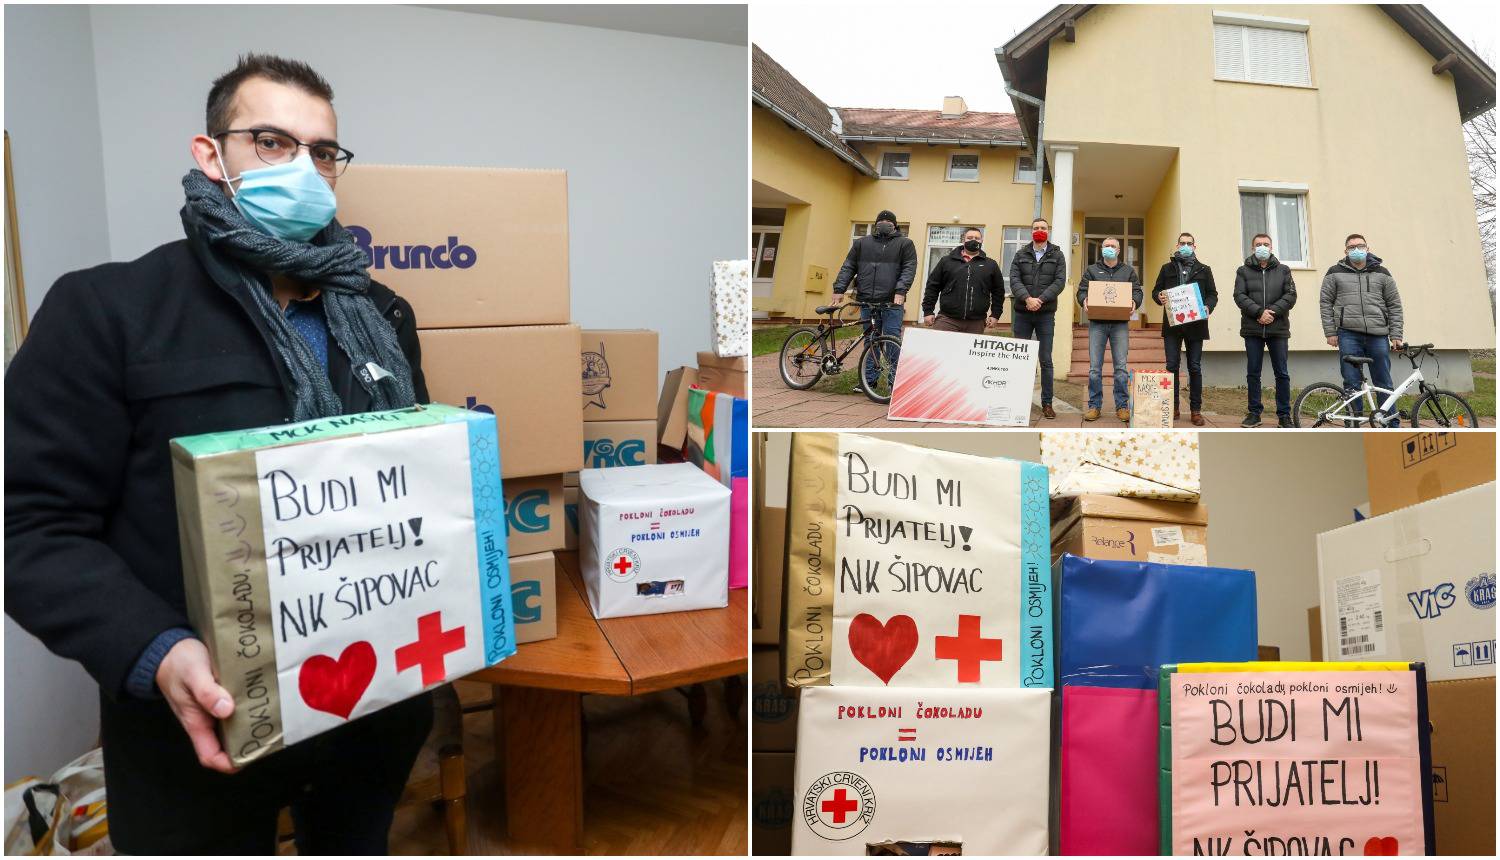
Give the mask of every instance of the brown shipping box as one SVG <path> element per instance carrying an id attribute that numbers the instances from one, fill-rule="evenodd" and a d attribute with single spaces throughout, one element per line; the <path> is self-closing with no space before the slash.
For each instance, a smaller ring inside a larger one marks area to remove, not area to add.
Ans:
<path id="1" fill-rule="evenodd" d="M 566 325 L 420 330 L 423 370 L 432 401 L 496 414 L 501 453 L 502 479 L 577 471 L 582 465 L 583 425 L 575 396 L 578 383 L 578 327 Z"/>
<path id="2" fill-rule="evenodd" d="M 653 419 L 657 405 L 658 335 L 655 331 L 637 329 L 633 330 L 582 330 L 581 335 L 582 377 L 582 412 L 584 421 L 629 420 Z"/>
<path id="3" fill-rule="evenodd" d="M 1087 289 L 1085 309 L 1089 320 L 1108 321 L 1129 320 L 1134 310 L 1133 283 L 1121 281 L 1090 281 Z"/>
<path id="4" fill-rule="evenodd" d="M 1318 605 L 1307 609 L 1309 630 L 1310 654 L 1310 659 L 1315 662 L 1323 662 L 1322 645 L 1322 634 L 1321 609 Z"/>
<path id="5" fill-rule="evenodd" d="M 657 462 L 656 424 L 654 420 L 633 421 L 584 422 L 582 448 L 584 468 L 601 468 L 653 464 Z"/>
<path id="6" fill-rule="evenodd" d="M 697 352 L 698 374 L 697 386 L 708 390 L 727 393 L 737 397 L 747 397 L 749 383 L 749 358 L 745 356 L 731 357 L 720 357 L 711 351 Z"/>
<path id="7" fill-rule="evenodd" d="M 1495 442 L 1492 434 L 1463 431 L 1410 433 L 1393 432 L 1364 434 L 1364 441 L 1371 516 L 1377 516 L 1474 486 L 1495 480 Z"/>
<path id="8" fill-rule="evenodd" d="M 478 168 L 369 165 L 355 163 L 338 179 L 338 218 L 370 260 L 370 275 L 409 301 L 421 328 L 455 328 L 496 325 L 567 324 L 570 312 L 567 183 L 564 171 Z"/>
<path id="9" fill-rule="evenodd" d="M 578 550 L 578 503 L 579 489 L 575 486 L 564 487 L 564 549 L 574 551 Z"/>
<path id="10" fill-rule="evenodd" d="M 516 643 L 520 644 L 557 638 L 557 609 L 556 598 L 557 578 L 554 552 L 546 552 L 510 557 L 510 571 Z"/>
<path id="11" fill-rule="evenodd" d="M 686 434 L 688 390 L 699 381 L 697 368 L 683 366 L 668 372 L 662 386 L 657 407 L 657 421 L 660 444 L 679 450 L 683 448 Z"/>
<path id="12" fill-rule="evenodd" d="M 782 628 L 781 619 L 782 597 L 785 575 L 785 535 L 788 511 L 784 508 L 765 507 L 759 511 L 759 522 L 753 549 L 753 568 L 756 579 L 755 611 L 753 620 L 752 641 L 758 644 L 780 644 Z"/>
<path id="13" fill-rule="evenodd" d="M 1055 511 L 1052 532 L 1052 556 L 1054 560 L 1064 553 L 1096 559 L 1153 562 L 1207 566 L 1207 507 L 1202 503 L 1168 501 L 1088 494 L 1076 497 L 1062 512 Z"/>
<path id="14" fill-rule="evenodd" d="M 1437 854 L 1442 855 L 1495 856 L 1495 830 L 1495 738 L 1495 677 L 1429 682 L 1427 688 L 1431 742 L 1433 804 Z"/>
<path id="15" fill-rule="evenodd" d="M 751 670 L 752 706 L 752 748 L 758 752 L 792 752 L 796 749 L 798 689 L 785 687 L 781 682 L 779 670 L 780 660 L 777 647 L 757 646 L 753 649 Z"/>
<path id="16" fill-rule="evenodd" d="M 751 854 L 757 856 L 772 856 L 789 855 L 791 850 L 791 830 L 798 804 L 792 795 L 794 775 L 795 754 L 783 752 L 753 752 L 752 757 L 751 838 Z"/>
<path id="17" fill-rule="evenodd" d="M 503 481 L 508 547 L 512 556 L 526 555 L 564 548 L 564 519 L 563 515 L 564 489 L 561 473 L 544 476 L 517 478 Z"/>

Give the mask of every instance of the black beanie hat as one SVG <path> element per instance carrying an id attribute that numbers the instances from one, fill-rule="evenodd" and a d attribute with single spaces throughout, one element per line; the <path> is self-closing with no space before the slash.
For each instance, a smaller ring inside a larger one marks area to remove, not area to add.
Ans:
<path id="1" fill-rule="evenodd" d="M 894 213 L 889 210 L 883 210 L 876 216 L 876 221 L 889 221 L 894 225 L 899 224 Z"/>

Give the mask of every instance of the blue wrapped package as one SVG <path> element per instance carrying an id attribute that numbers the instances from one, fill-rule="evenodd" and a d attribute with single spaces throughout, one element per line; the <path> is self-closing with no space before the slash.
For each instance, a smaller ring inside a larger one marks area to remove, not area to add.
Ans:
<path id="1" fill-rule="evenodd" d="M 1255 575 L 1249 570 L 1092 559 L 1065 554 L 1054 563 L 1060 727 L 1058 853 L 1065 855 L 1138 855 L 1155 853 L 1158 839 L 1157 766 L 1157 674 L 1162 663 L 1209 661 L 1253 661 L 1257 654 Z"/>

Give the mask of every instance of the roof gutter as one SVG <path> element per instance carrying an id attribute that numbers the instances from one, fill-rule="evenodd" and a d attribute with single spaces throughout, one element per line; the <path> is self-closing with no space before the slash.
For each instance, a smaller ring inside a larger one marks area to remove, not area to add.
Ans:
<path id="1" fill-rule="evenodd" d="M 819 131 L 812 128 L 759 93 L 752 90 L 752 98 L 754 103 L 770 111 L 779 118 L 806 134 L 841 160 L 847 163 L 862 174 L 872 178 L 878 178 L 877 172 L 869 165 L 861 160 L 853 158 L 830 143 Z"/>
<path id="2" fill-rule="evenodd" d="M 1042 155 L 1042 141 L 1044 137 L 1045 113 L 1045 101 L 1015 89 L 1007 83 L 1004 91 L 1011 98 L 1036 107 L 1038 111 L 1038 129 L 1036 137 L 1032 142 L 1034 177 L 1034 206 L 1033 219 L 1043 217 L 1042 210 L 1043 177 L 1045 165 Z M 1004 51 L 1001 47 L 995 51 L 997 63 L 1000 67 L 1004 79 Z M 1025 124 L 1021 123 L 1023 137 L 1025 133 Z"/>
<path id="3" fill-rule="evenodd" d="M 887 143 L 924 143 L 930 145 L 947 145 L 1001 147 L 1025 147 L 1024 141 L 955 138 L 876 136 L 872 135 L 839 135 L 845 141 Z"/>

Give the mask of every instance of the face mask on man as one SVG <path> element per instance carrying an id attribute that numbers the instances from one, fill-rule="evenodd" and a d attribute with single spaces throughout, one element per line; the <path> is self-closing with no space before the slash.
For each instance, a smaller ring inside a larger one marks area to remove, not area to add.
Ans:
<path id="1" fill-rule="evenodd" d="M 1357 263 L 1365 263 L 1368 254 L 1368 250 L 1363 248 L 1357 248 L 1349 250 L 1348 255 L 1351 261 Z"/>
<path id="2" fill-rule="evenodd" d="M 1107 261 L 1114 261 L 1118 255 L 1118 249 L 1111 246 L 1105 246 L 1101 252 L 1102 257 Z"/>
<path id="3" fill-rule="evenodd" d="M 1254 248 L 1254 256 L 1259 260 L 1267 260 L 1271 254 L 1271 249 L 1269 245 L 1257 244 Z"/>
<path id="4" fill-rule="evenodd" d="M 1035 229 L 1032 234 L 1033 240 L 1037 243 L 1043 243 L 1047 241 L 1049 235 L 1047 230 L 1043 229 Z"/>
<path id="5" fill-rule="evenodd" d="M 964 248 L 971 253 L 978 252 L 981 248 L 982 244 L 980 240 L 974 239 L 964 241 Z"/>
<path id="6" fill-rule="evenodd" d="M 332 221 L 337 209 L 336 195 L 305 152 L 288 162 L 244 171 L 237 177 L 230 177 L 215 143 L 216 155 L 232 194 L 235 206 L 246 219 L 272 236 L 283 240 L 305 242 L 318 233 Z"/>
<path id="7" fill-rule="evenodd" d="M 875 229 L 876 235 L 884 238 L 888 238 L 896 234 L 896 227 L 888 222 L 877 222 Z"/>
<path id="8" fill-rule="evenodd" d="M 1179 256 L 1185 260 L 1191 258 L 1194 254 L 1194 249 L 1192 245 L 1184 244 L 1179 247 L 1178 252 Z"/>

